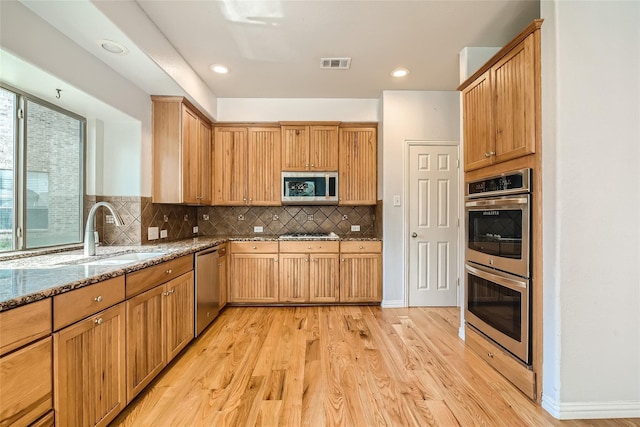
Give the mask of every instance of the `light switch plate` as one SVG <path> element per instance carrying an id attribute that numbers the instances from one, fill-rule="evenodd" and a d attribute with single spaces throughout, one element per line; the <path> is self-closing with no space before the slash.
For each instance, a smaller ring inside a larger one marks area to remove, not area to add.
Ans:
<path id="1" fill-rule="evenodd" d="M 351 225 L 351 231 L 360 231 L 360 225 Z"/>
<path id="2" fill-rule="evenodd" d="M 197 234 L 199 230 L 198 226 L 194 226 L 193 229 L 193 233 L 196 234 Z"/>
<path id="3" fill-rule="evenodd" d="M 263 233 L 263 226 L 254 226 L 253 228 L 255 233 Z"/>
<path id="4" fill-rule="evenodd" d="M 395 195 L 393 198 L 393 206 L 397 207 L 401 206 L 401 200 L 400 195 Z"/>
<path id="5" fill-rule="evenodd" d="M 148 240 L 155 240 L 159 238 L 159 227 L 148 227 Z"/>
<path id="6" fill-rule="evenodd" d="M 167 238 L 168 236 L 168 231 L 166 230 L 161 230 L 160 233 L 160 238 Z"/>

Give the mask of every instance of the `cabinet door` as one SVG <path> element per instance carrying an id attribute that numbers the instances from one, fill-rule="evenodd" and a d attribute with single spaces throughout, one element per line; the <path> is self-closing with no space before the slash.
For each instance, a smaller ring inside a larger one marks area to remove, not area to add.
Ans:
<path id="1" fill-rule="evenodd" d="M 37 420 L 41 416 L 51 410 L 53 406 L 52 363 L 52 341 L 50 336 L 0 358 L 0 426 L 26 426 Z"/>
<path id="2" fill-rule="evenodd" d="M 381 273 L 381 254 L 341 254 L 340 277 L 340 301 L 345 302 L 380 302 L 382 298 Z"/>
<path id="3" fill-rule="evenodd" d="M 492 163 L 494 154 L 492 126 L 490 73 L 488 70 L 472 84 L 463 90 L 462 94 L 463 100 L 463 124 L 464 146 L 464 157 L 465 171 L 469 171 L 490 165 Z"/>
<path id="4" fill-rule="evenodd" d="M 375 205 L 377 194 L 377 169 L 376 152 L 377 148 L 376 129 L 371 127 L 364 128 L 340 128 L 339 147 L 339 205 Z"/>
<path id="5" fill-rule="evenodd" d="M 283 171 L 305 171 L 309 170 L 309 126 L 281 126 L 282 139 L 281 160 Z"/>
<path id="6" fill-rule="evenodd" d="M 338 171 L 338 126 L 310 126 L 309 154 L 309 169 L 317 171 Z"/>
<path id="7" fill-rule="evenodd" d="M 214 133 L 214 205 L 245 205 L 247 201 L 247 184 L 246 180 L 247 172 L 247 148 L 248 144 L 246 128 L 239 128 L 225 127 L 223 128 L 215 128 Z"/>
<path id="8" fill-rule="evenodd" d="M 199 121 L 198 141 L 198 156 L 199 160 L 198 167 L 198 179 L 199 195 L 198 204 L 209 205 L 212 203 L 212 183 L 213 181 L 211 172 L 212 156 L 212 151 L 211 128 L 209 124 L 203 121 Z"/>
<path id="9" fill-rule="evenodd" d="M 339 302 L 339 254 L 310 254 L 309 295 L 309 302 Z"/>
<path id="10" fill-rule="evenodd" d="M 163 308 L 164 286 L 158 286 L 126 301 L 127 326 L 126 331 L 127 353 L 127 402 L 131 401 L 167 364 L 164 347 Z"/>
<path id="11" fill-rule="evenodd" d="M 56 425 L 68 427 L 73 426 L 106 426 L 126 406 L 125 379 L 125 304 L 121 303 L 96 315 L 72 325 L 54 334 L 54 374 Z"/>
<path id="12" fill-rule="evenodd" d="M 304 254 L 285 253 L 279 255 L 279 302 L 289 302 L 302 303 L 308 301 L 309 285 L 309 254 Z"/>
<path id="13" fill-rule="evenodd" d="M 165 307 L 166 345 L 166 358 L 168 364 L 194 337 L 194 277 L 192 271 L 168 282 L 164 285 Z"/>
<path id="14" fill-rule="evenodd" d="M 239 253 L 231 255 L 231 281 L 229 285 L 230 291 L 230 302 L 270 303 L 278 301 L 278 254 L 275 253 L 265 254 Z"/>
<path id="15" fill-rule="evenodd" d="M 199 124 L 199 120 L 196 114 L 183 105 L 182 108 L 182 166 L 183 202 L 197 204 L 200 200 L 199 175 L 199 168 L 200 164 L 199 155 L 199 141 L 198 136 Z"/>
<path id="16" fill-rule="evenodd" d="M 248 203 L 252 205 L 271 206 L 281 205 L 281 189 L 280 146 L 281 144 L 279 128 L 249 128 L 248 169 L 248 192 L 249 198 Z"/>
<path id="17" fill-rule="evenodd" d="M 495 65 L 491 69 L 492 88 L 494 93 L 493 100 L 493 120 L 495 131 L 495 162 L 501 162 L 533 153 L 535 149 L 535 119 L 536 115 L 535 100 L 535 71 L 534 36 L 530 35 Z"/>

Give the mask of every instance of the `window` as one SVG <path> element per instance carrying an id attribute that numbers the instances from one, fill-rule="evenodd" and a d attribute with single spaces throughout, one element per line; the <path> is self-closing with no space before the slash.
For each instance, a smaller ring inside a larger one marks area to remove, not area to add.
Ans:
<path id="1" fill-rule="evenodd" d="M 14 89 L 2 86 L 0 90 L 0 251 L 18 250 L 82 242 L 83 218 L 83 170 L 86 120 L 81 117 Z"/>

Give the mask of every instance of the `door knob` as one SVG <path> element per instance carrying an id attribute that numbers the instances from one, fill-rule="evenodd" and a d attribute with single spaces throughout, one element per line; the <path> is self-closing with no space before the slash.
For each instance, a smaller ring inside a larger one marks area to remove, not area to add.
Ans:
<path id="1" fill-rule="evenodd" d="M 414 231 L 411 235 L 412 238 L 416 238 L 417 237 L 417 233 L 415 232 Z"/>

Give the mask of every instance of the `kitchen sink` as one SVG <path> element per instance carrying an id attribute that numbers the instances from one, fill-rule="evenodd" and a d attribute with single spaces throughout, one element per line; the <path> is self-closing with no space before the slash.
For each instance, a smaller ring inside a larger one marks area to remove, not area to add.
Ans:
<path id="1" fill-rule="evenodd" d="M 162 252 L 143 252 L 139 253 L 131 253 L 93 260 L 81 263 L 81 265 L 96 266 L 111 266 L 122 265 L 139 261 L 143 261 L 152 258 L 158 257 L 165 254 Z"/>

